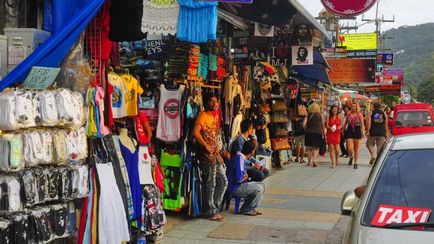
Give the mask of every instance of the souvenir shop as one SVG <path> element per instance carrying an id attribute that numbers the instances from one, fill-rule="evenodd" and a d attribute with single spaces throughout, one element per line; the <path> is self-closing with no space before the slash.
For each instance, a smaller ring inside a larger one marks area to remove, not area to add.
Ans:
<path id="1" fill-rule="evenodd" d="M 190 134 L 196 117 L 204 108 L 202 98 L 208 93 L 217 94 L 221 101 L 215 115 L 223 132 L 219 141 L 223 148 L 229 150 L 230 144 L 240 133 L 240 124 L 243 119 L 252 119 L 258 144 L 257 156 L 267 168 L 279 168 L 291 158 L 291 120 L 298 116 L 307 116 L 306 103 L 321 96 L 305 87 L 329 82 L 320 74 L 310 72 L 308 66 L 319 65 L 321 72 L 325 73 L 325 61 L 317 56 L 322 34 L 298 12 L 281 23 L 258 23 L 247 16 L 241 16 L 246 19 L 235 24 L 233 15 L 226 5 L 217 7 L 217 2 L 186 0 L 166 1 L 121 1 L 88 0 L 88 5 L 44 5 L 44 21 L 17 27 L 42 27 L 34 29 L 4 28 L 9 50 L 15 50 L 12 41 L 17 38 L 34 38 L 44 35 L 42 45 L 30 51 L 21 59 L 17 59 L 15 51 L 9 53 L 7 66 L 11 65 L 0 84 L 0 243 L 45 243 L 53 241 L 62 243 L 72 239 L 80 243 L 117 243 L 142 240 L 157 242 L 161 239 L 166 218 L 165 211 L 184 212 L 195 218 L 202 215 L 201 175 L 195 155 L 196 145 Z M 266 2 L 257 1 L 243 6 L 262 8 Z M 78 11 L 65 11 L 70 8 Z"/>

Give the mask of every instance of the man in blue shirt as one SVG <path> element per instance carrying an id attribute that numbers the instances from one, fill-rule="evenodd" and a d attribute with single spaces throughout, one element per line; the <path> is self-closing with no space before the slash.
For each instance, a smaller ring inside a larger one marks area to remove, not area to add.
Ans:
<path id="1" fill-rule="evenodd" d="M 253 133 L 253 123 L 250 119 L 246 119 L 242 121 L 240 126 L 241 132 L 237 138 L 232 142 L 230 151 L 232 157 L 236 156 L 242 149 L 245 142 L 253 138 L 256 144 L 256 139 Z M 259 182 L 264 180 L 265 178 L 269 176 L 269 171 L 263 166 L 253 157 L 254 153 L 245 162 L 244 168 L 246 169 L 247 173 L 251 179 L 251 181 L 255 181 Z"/>
<path id="2" fill-rule="evenodd" d="M 261 182 L 253 182 L 249 181 L 249 177 L 245 168 L 245 162 L 249 160 L 246 159 L 250 157 L 255 153 L 256 143 L 251 140 L 244 142 L 241 152 L 237 152 L 237 154 L 228 162 L 227 166 L 227 170 L 228 188 L 231 197 L 240 198 L 244 198 L 244 202 L 240 209 L 240 213 L 251 216 L 256 216 L 262 214 L 255 209 L 260 205 L 262 200 L 265 189 L 265 184 Z"/>

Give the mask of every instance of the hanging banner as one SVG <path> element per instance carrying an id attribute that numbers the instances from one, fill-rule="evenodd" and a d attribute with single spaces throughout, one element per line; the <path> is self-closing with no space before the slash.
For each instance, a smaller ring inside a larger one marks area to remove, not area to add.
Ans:
<path id="1" fill-rule="evenodd" d="M 342 16 L 348 17 L 349 16 L 356 16 L 361 14 L 365 12 L 371 8 L 375 3 L 377 1 L 373 0 L 354 0 L 350 1 L 346 0 L 321 0 L 321 2 L 326 9 L 330 12 L 337 15 Z"/>
<path id="2" fill-rule="evenodd" d="M 356 33 L 358 34 L 342 34 L 338 36 L 338 46 L 345 46 L 347 51 L 358 50 L 373 50 L 377 49 L 377 34 L 375 33 L 360 33 L 362 34 Z"/>
<path id="3" fill-rule="evenodd" d="M 375 59 L 327 59 L 328 64 L 331 66 L 332 70 L 328 72 L 329 79 L 333 83 L 375 83 Z"/>
<path id="4" fill-rule="evenodd" d="M 292 46 L 292 65 L 313 65 L 313 46 L 309 45 L 311 46 Z"/>
<path id="5" fill-rule="evenodd" d="M 380 64 L 393 66 L 394 62 L 394 54 L 390 52 L 384 52 L 382 53 L 378 53 L 376 57 L 377 64 Z"/>

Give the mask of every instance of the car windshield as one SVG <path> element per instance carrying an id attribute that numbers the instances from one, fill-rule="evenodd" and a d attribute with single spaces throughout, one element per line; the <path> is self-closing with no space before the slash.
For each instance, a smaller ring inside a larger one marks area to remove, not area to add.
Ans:
<path id="1" fill-rule="evenodd" d="M 385 160 L 374 186 L 365 209 L 362 220 L 362 224 L 370 226 L 380 204 L 384 204 L 414 208 L 426 208 L 434 210 L 434 195 L 432 192 L 434 188 L 434 149 L 425 149 L 421 150 L 407 150 L 391 151 Z M 434 222 L 434 213 L 430 217 L 426 222 Z"/>
<path id="2" fill-rule="evenodd" d="M 396 122 L 396 126 L 398 127 L 417 126 L 433 126 L 433 120 L 429 112 L 427 111 L 402 111 L 397 114 Z"/>

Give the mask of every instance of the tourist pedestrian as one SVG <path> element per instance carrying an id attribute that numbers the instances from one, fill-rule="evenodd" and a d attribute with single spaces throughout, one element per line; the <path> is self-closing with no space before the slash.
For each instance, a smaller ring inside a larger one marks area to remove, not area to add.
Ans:
<path id="1" fill-rule="evenodd" d="M 314 103 L 309 108 L 309 113 L 306 125 L 306 129 L 305 142 L 307 148 L 308 158 L 308 162 L 307 166 L 317 167 L 316 161 L 318 157 L 320 148 L 324 142 L 324 137 L 325 125 L 323 117 L 322 117 L 320 108 L 318 104 Z"/>
<path id="2" fill-rule="evenodd" d="M 332 168 L 336 167 L 338 163 L 339 153 L 339 148 L 341 136 L 341 130 L 342 126 L 341 121 L 342 123 L 341 118 L 338 112 L 338 108 L 336 105 L 332 105 L 330 109 L 329 114 L 326 119 L 326 127 L 327 131 L 326 138 L 330 155 L 330 156 L 332 163 Z"/>
<path id="3" fill-rule="evenodd" d="M 364 119 L 363 115 L 360 111 L 360 106 L 356 103 L 351 104 L 351 109 L 349 113 L 346 117 L 346 120 L 344 126 L 346 130 L 345 138 L 346 137 L 347 148 L 350 158 L 348 165 L 354 165 L 354 169 L 358 169 L 358 163 L 360 150 L 360 146 L 362 138 L 364 138 L 365 129 L 364 126 Z"/>
<path id="4" fill-rule="evenodd" d="M 388 120 L 386 113 L 381 109 L 381 104 L 377 102 L 378 103 L 374 103 L 374 109 L 367 115 L 366 120 L 366 132 L 367 140 L 366 145 L 371 155 L 370 164 L 374 164 L 376 157 L 377 157 L 382 146 L 386 139 L 389 135 Z M 376 152 L 374 151 L 376 146 Z"/>
<path id="5" fill-rule="evenodd" d="M 293 128 L 294 144 L 296 156 L 295 162 L 304 163 L 306 163 L 304 159 L 305 153 L 305 131 L 306 121 L 307 121 L 306 117 L 298 117 L 292 122 Z"/>
<path id="6" fill-rule="evenodd" d="M 346 139 L 344 135 L 345 135 L 345 128 L 342 128 L 341 130 L 340 147 L 341 153 L 340 157 L 344 157 L 346 158 L 348 157 L 348 153 L 346 147 Z M 348 106 L 346 105 L 344 105 L 341 114 L 341 123 L 342 127 L 345 123 L 345 120 L 347 115 L 349 112 L 350 111 Z"/>

